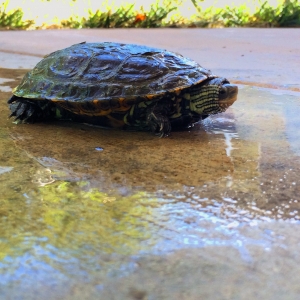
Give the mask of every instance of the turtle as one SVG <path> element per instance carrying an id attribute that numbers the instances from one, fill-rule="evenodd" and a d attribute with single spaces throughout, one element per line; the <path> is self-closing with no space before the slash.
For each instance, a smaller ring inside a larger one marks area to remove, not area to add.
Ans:
<path id="1" fill-rule="evenodd" d="M 51 53 L 43 58 L 32 70 L 27 73 L 16 88 L 8 102 L 11 112 L 10 117 L 15 117 L 15 121 L 23 123 L 31 123 L 56 119 L 63 119 L 107 127 L 151 131 L 160 137 L 168 136 L 172 130 L 187 128 L 213 114 L 223 112 L 237 99 L 238 87 L 230 82 L 225 78 L 217 76 L 194 61 L 181 55 L 170 51 L 142 45 L 128 44 L 111 42 L 93 43 L 83 42 Z"/>

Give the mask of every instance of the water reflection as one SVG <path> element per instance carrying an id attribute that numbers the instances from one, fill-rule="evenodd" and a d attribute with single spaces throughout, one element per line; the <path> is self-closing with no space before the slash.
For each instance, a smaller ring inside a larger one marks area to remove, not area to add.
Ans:
<path id="1" fill-rule="evenodd" d="M 187 132 L 174 132 L 170 138 L 159 139 L 147 133 L 106 130 L 80 124 L 61 122 L 27 125 L 14 125 L 7 119 L 8 111 L 5 101 L 10 93 L 0 92 L 1 105 L 0 132 L 0 188 L 2 192 L 0 199 L 0 226 L 2 230 L 0 240 L 0 281 L 4 283 L 18 279 L 19 274 L 35 268 L 41 269 L 40 277 L 49 272 L 63 282 L 63 276 L 72 276 L 78 271 L 85 272 L 86 278 L 92 278 L 99 268 L 107 275 L 112 264 L 126 273 L 131 267 L 127 264 L 124 271 L 122 261 L 125 255 L 139 255 L 143 253 L 160 253 L 182 248 L 220 246 L 237 248 L 244 261 L 252 261 L 249 249 L 254 246 L 269 250 L 276 241 L 283 242 L 277 231 L 278 222 L 299 225 L 299 170 L 298 141 L 295 127 L 297 115 L 300 111 L 298 94 L 273 94 L 269 90 L 241 87 L 239 99 L 226 113 L 214 116 Z M 0 84 L 15 86 L 16 82 L 4 81 Z M 17 266 L 16 260 L 22 262 L 23 270 Z M 31 266 L 24 267 L 26 259 L 31 262 Z M 12 277 L 5 277 L 8 269 Z"/>

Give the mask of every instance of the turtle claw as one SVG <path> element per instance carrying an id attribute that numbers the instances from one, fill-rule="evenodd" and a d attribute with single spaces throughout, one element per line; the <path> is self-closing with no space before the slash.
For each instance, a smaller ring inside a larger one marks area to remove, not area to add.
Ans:
<path id="1" fill-rule="evenodd" d="M 156 136 L 157 136 L 160 138 L 165 137 L 169 135 L 171 131 L 171 125 L 169 119 L 164 115 L 160 113 L 156 112 L 156 114 L 153 110 L 149 112 L 147 116 L 147 122 L 152 132 L 154 132 Z"/>
<path id="2" fill-rule="evenodd" d="M 158 131 L 155 135 L 159 137 L 160 138 L 169 136 L 169 135 L 171 131 L 171 125 L 167 117 L 164 117 L 164 119 L 160 125 L 160 127 Z"/>
<path id="3" fill-rule="evenodd" d="M 7 102 L 11 105 L 8 106 L 10 106 L 11 114 L 10 113 L 9 118 L 13 117 L 17 117 L 15 119 L 19 117 L 19 116 L 18 112 L 22 105 L 22 103 L 20 102 Z"/>
<path id="4" fill-rule="evenodd" d="M 7 102 L 9 104 L 13 103 L 17 98 L 14 94 Z"/>
<path id="5" fill-rule="evenodd" d="M 20 98 L 14 96 L 8 100 L 9 108 L 10 106 L 11 113 L 8 118 L 14 117 L 14 121 L 19 121 L 23 123 L 25 123 L 29 121 L 31 122 L 33 118 L 34 114 L 37 114 L 37 109 L 36 105 L 32 104 L 32 103 L 25 101 Z"/>

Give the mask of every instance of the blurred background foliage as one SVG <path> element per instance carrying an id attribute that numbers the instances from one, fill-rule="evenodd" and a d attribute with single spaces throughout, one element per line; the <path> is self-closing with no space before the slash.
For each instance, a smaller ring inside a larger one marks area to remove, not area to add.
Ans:
<path id="1" fill-rule="evenodd" d="M 41 29 L 64 28 L 144 28 L 171 27 L 300 27 L 300 0 L 275 0 L 271 1 L 257 0 L 238 0 L 228 6 L 228 1 L 217 0 L 213 1 L 203 0 L 156 0 L 149 2 L 142 0 L 137 0 L 131 3 L 120 1 L 116 2 L 91 0 L 5 0 L 0 6 L 0 29 Z"/>
<path id="2" fill-rule="evenodd" d="M 23 17 L 23 13 L 22 9 L 18 8 L 7 10 L 7 7 L 11 0 L 7 0 L 1 4 L 0 9 L 0 28 L 11 29 L 26 29 L 33 25 L 35 21 L 31 20 L 24 20 Z"/>

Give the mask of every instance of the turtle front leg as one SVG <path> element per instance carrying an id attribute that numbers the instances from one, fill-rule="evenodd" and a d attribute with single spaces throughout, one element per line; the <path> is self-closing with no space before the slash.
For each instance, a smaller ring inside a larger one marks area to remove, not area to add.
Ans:
<path id="1" fill-rule="evenodd" d="M 150 127 L 151 131 L 161 138 L 169 135 L 171 131 L 171 124 L 169 119 L 167 115 L 167 110 L 166 108 L 161 106 L 157 104 L 152 107 L 148 108 L 146 116 L 146 121 L 148 126 Z"/>
<path id="2" fill-rule="evenodd" d="M 43 101 L 39 101 L 37 100 L 33 102 L 28 99 L 22 98 L 16 96 L 12 96 L 8 101 L 9 107 L 11 111 L 11 113 L 9 117 L 15 117 L 15 121 L 20 121 L 23 123 L 32 123 L 36 121 L 49 119 L 53 113 L 52 114 L 52 110 L 47 106 L 49 106 L 47 102 Z"/>

